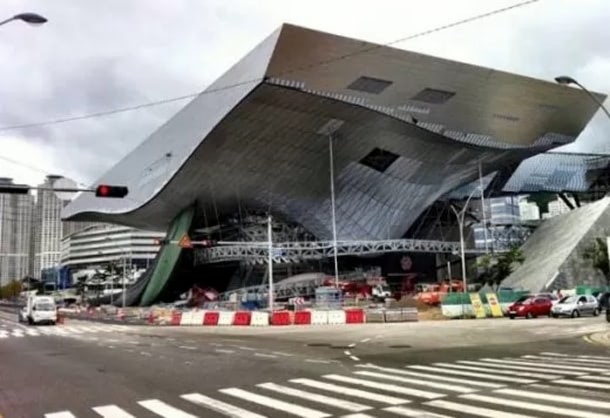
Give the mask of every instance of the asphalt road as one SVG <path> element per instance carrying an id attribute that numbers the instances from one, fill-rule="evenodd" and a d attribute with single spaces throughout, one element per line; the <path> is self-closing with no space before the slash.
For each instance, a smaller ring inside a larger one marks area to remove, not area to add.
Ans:
<path id="1" fill-rule="evenodd" d="M 75 321 L 54 327 L 30 327 L 15 323 L 15 315 L 0 312 L 0 415 L 4 418 L 160 417 L 177 418 L 229 416 L 247 418 L 295 416 L 308 417 L 347 416 L 354 418 L 402 416 L 423 417 L 467 417 L 480 416 L 505 418 L 570 416 L 593 418 L 610 417 L 610 346 L 603 345 L 604 338 L 589 338 L 610 333 L 610 325 L 597 318 L 518 321 L 500 320 L 431 322 L 411 324 L 269 328 L 138 327 Z"/>

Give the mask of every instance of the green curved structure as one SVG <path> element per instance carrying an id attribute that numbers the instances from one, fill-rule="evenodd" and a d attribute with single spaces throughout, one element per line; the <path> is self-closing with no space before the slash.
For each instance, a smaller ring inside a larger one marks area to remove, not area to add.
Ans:
<path id="1" fill-rule="evenodd" d="M 181 254 L 182 248 L 178 245 L 164 245 L 159 252 L 157 262 L 151 277 L 142 295 L 139 306 L 149 306 L 156 302 L 169 281 Z M 170 226 L 166 239 L 173 241 L 179 240 L 184 234 L 188 233 L 192 222 L 195 211 L 195 207 L 189 207 L 181 212 L 178 216 L 175 217 Z"/>

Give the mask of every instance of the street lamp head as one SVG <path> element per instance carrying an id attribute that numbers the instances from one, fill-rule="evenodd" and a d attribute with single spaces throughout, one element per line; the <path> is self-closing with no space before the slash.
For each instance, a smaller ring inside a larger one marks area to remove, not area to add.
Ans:
<path id="1" fill-rule="evenodd" d="M 15 20 L 20 20 L 29 24 L 34 25 L 41 25 L 47 22 L 46 18 L 38 14 L 34 13 L 21 13 L 16 15 L 12 18 Z"/>
<path id="2" fill-rule="evenodd" d="M 567 76 L 557 76 L 559 77 L 555 77 L 555 81 L 559 84 L 563 85 L 578 84 L 576 80 L 574 78 Z"/>

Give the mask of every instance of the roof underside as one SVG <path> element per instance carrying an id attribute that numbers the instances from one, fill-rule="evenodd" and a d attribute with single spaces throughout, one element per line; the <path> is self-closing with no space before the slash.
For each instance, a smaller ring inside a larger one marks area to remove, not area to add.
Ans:
<path id="1" fill-rule="evenodd" d="M 105 200 L 82 194 L 64 210 L 64 218 L 115 222 L 150 229 L 162 229 L 184 208 L 197 201 L 203 216 L 213 218 L 236 211 L 239 205 L 276 212 L 301 224 L 322 239 L 330 236 L 329 150 L 328 133 L 333 133 L 338 233 L 341 239 L 400 236 L 426 207 L 447 192 L 476 178 L 480 161 L 485 174 L 516 163 L 553 145 L 573 141 L 596 110 L 579 92 L 540 81 L 384 47 L 354 55 L 355 48 L 365 48 L 371 44 L 286 25 L 260 45 L 109 172 L 98 182 L 125 184 L 131 189 L 127 199 Z M 347 58 L 305 68 L 304 63 L 317 62 L 348 54 Z"/>

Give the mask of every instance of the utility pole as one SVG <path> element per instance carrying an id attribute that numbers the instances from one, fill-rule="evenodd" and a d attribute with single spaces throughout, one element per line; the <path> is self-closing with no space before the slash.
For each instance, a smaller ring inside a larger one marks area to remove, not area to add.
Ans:
<path id="1" fill-rule="evenodd" d="M 334 178 L 334 167 L 333 144 L 333 139 L 332 135 L 328 135 L 329 141 L 330 174 L 331 203 L 332 219 L 333 245 L 334 262 L 335 282 L 335 286 L 339 289 L 338 265 L 337 242 L 336 219 L 335 193 Z"/>
<path id="2" fill-rule="evenodd" d="M 272 217 L 269 213 L 268 220 L 268 281 L 268 286 L 269 288 L 268 303 L 270 315 L 273 311 L 274 299 L 273 272 L 273 254 L 272 231 Z"/>

